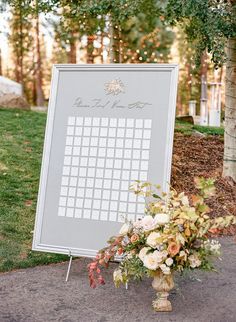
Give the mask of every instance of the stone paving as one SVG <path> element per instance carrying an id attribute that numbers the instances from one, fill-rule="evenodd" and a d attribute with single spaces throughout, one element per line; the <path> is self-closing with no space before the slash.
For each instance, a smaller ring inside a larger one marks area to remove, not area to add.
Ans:
<path id="1" fill-rule="evenodd" d="M 176 277 L 176 287 L 170 297 L 174 310 L 170 313 L 157 313 L 152 310 L 151 304 L 155 294 L 151 286 L 151 280 L 147 279 L 141 283 L 130 283 L 128 291 L 123 287 L 116 289 L 112 281 L 112 267 L 104 274 L 107 284 L 94 290 L 89 288 L 86 266 L 90 259 L 77 259 L 72 262 L 72 268 L 69 281 L 65 284 L 65 277 L 68 263 L 64 263 L 21 270 L 8 273 L 0 274 L 0 322 L 47 322 L 51 321 L 72 322 L 127 322 L 147 322 L 151 321 L 166 322 L 236 322 L 236 244 L 233 238 L 225 237 L 220 240 L 223 248 L 222 261 L 217 263 L 218 273 L 210 272 L 195 272 L 190 275 Z M 112 264 L 113 268 L 117 264 Z"/>

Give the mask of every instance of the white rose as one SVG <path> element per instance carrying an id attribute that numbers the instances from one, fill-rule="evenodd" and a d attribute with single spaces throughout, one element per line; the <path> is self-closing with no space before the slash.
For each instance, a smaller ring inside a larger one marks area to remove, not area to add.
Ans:
<path id="1" fill-rule="evenodd" d="M 146 240 L 147 245 L 151 246 L 152 248 L 156 248 L 158 244 L 158 242 L 157 241 L 160 236 L 160 233 L 156 232 L 151 232 L 149 236 L 147 238 L 147 242 Z"/>
<path id="2" fill-rule="evenodd" d="M 158 268 L 159 264 L 158 257 L 156 253 L 158 251 L 155 251 L 152 253 L 147 254 L 144 258 L 144 261 L 143 262 L 145 267 L 151 270 L 156 270 Z"/>
<path id="3" fill-rule="evenodd" d="M 170 267 L 166 266 L 165 264 L 161 264 L 160 267 L 163 273 L 167 275 L 170 274 Z"/>
<path id="4" fill-rule="evenodd" d="M 170 218 L 169 214 L 163 213 L 158 213 L 160 214 L 156 214 L 154 218 L 154 219 L 156 223 L 156 224 L 160 225 L 164 225 L 168 223 L 169 223 L 170 219 Z"/>
<path id="5" fill-rule="evenodd" d="M 149 247 L 145 247 L 141 249 L 138 256 L 139 256 L 140 260 L 144 261 L 144 257 L 145 257 L 147 253 L 150 249 Z"/>
<path id="6" fill-rule="evenodd" d="M 158 225 L 154 219 L 151 215 L 148 215 L 144 217 L 141 221 L 141 225 L 144 231 L 149 231 L 155 229 Z"/>
<path id="7" fill-rule="evenodd" d="M 126 223 L 124 223 L 119 232 L 119 234 L 124 236 L 128 233 L 130 229 L 130 225 Z"/>
<path id="8" fill-rule="evenodd" d="M 189 264 L 190 262 L 190 267 L 193 268 L 199 267 L 201 265 L 201 261 L 195 253 L 194 255 L 190 255 L 188 258 Z"/>
<path id="9" fill-rule="evenodd" d="M 173 259 L 171 258 L 167 258 L 165 262 L 167 266 L 171 266 L 173 263 Z"/>

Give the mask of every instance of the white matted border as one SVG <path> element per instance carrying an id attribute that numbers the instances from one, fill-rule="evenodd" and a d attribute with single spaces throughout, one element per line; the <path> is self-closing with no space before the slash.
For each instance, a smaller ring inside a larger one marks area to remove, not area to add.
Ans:
<path id="1" fill-rule="evenodd" d="M 177 94 L 178 66 L 177 64 L 122 64 L 97 65 L 92 65 L 58 64 L 60 65 L 53 65 L 50 95 L 46 127 L 44 144 L 40 178 L 38 197 L 33 241 L 32 250 L 71 255 L 73 256 L 90 257 L 90 258 L 95 257 L 97 251 L 95 250 L 78 248 L 70 248 L 61 246 L 47 245 L 40 243 L 42 231 L 43 214 L 44 212 L 46 190 L 49 164 L 51 149 L 51 145 L 53 134 L 54 118 L 56 105 L 56 101 L 60 72 L 67 71 L 75 72 L 83 70 L 84 71 L 114 71 L 149 71 L 167 71 L 171 72 L 171 80 L 169 98 L 168 125 L 166 129 L 166 135 L 167 141 L 165 153 L 165 161 L 164 176 L 167 180 L 163 184 L 162 190 L 168 191 L 171 172 L 171 166 L 173 145 L 176 98 Z"/>

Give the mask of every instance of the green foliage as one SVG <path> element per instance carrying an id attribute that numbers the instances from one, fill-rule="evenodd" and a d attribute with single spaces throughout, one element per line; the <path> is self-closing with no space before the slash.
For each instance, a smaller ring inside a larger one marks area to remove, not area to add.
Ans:
<path id="1" fill-rule="evenodd" d="M 136 256 L 134 256 L 127 258 L 127 257 L 121 262 L 120 266 L 119 266 L 122 272 L 127 272 L 125 279 L 123 277 L 123 283 L 125 283 L 130 280 L 132 279 L 135 280 L 141 280 L 144 276 L 148 276 L 149 274 L 147 267 L 146 269 L 139 257 L 135 255 Z"/>
<path id="2" fill-rule="evenodd" d="M 94 16 L 101 15 L 110 15 L 115 22 L 120 22 L 124 21 L 128 18 L 136 15 L 141 12 L 146 11 L 144 12 L 149 12 L 149 18 L 151 18 L 159 13 L 159 9 L 155 0 L 112 0 L 114 1 L 106 0 L 91 0 L 89 1 L 84 1 L 80 9 Z"/>
<path id="3" fill-rule="evenodd" d="M 211 178 L 207 178 L 207 179 L 203 177 L 196 177 L 194 180 L 196 188 L 200 190 L 200 194 L 203 198 L 207 198 L 211 197 L 215 195 L 215 191 L 216 191 L 214 183 L 215 183 L 215 179 Z"/>
<path id="4" fill-rule="evenodd" d="M 154 62 L 167 62 L 169 58 L 171 46 L 173 44 L 174 36 L 173 31 L 167 28 L 160 19 L 159 17 L 153 16 L 149 19 L 149 12 L 144 12 L 144 11 L 134 16 L 136 17 L 131 17 L 123 23 L 121 25 L 121 34 L 123 46 L 124 62 L 129 61 L 142 63 L 143 62 L 153 63 Z"/>
<path id="5" fill-rule="evenodd" d="M 175 25 L 177 23 L 181 25 L 185 31 L 189 39 L 193 44 L 196 50 L 196 60 L 199 65 L 202 52 L 206 49 L 210 53 L 212 54 L 212 60 L 216 67 L 221 66 L 226 57 L 224 49 L 225 49 L 225 43 L 226 39 L 236 36 L 236 8 L 235 1 L 213 0 L 208 1 L 202 0 L 169 0 L 165 9 L 165 16 L 168 21 Z"/>

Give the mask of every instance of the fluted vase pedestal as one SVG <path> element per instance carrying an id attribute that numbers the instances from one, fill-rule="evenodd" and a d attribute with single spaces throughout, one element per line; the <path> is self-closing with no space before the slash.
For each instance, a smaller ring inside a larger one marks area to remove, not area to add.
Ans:
<path id="1" fill-rule="evenodd" d="M 168 300 L 169 292 L 173 289 L 174 285 L 173 277 L 172 273 L 167 275 L 158 270 L 155 274 L 153 279 L 152 286 L 157 292 L 157 297 L 153 302 L 152 304 L 155 311 L 160 312 L 167 312 L 172 311 L 172 305 L 170 301 Z"/>

